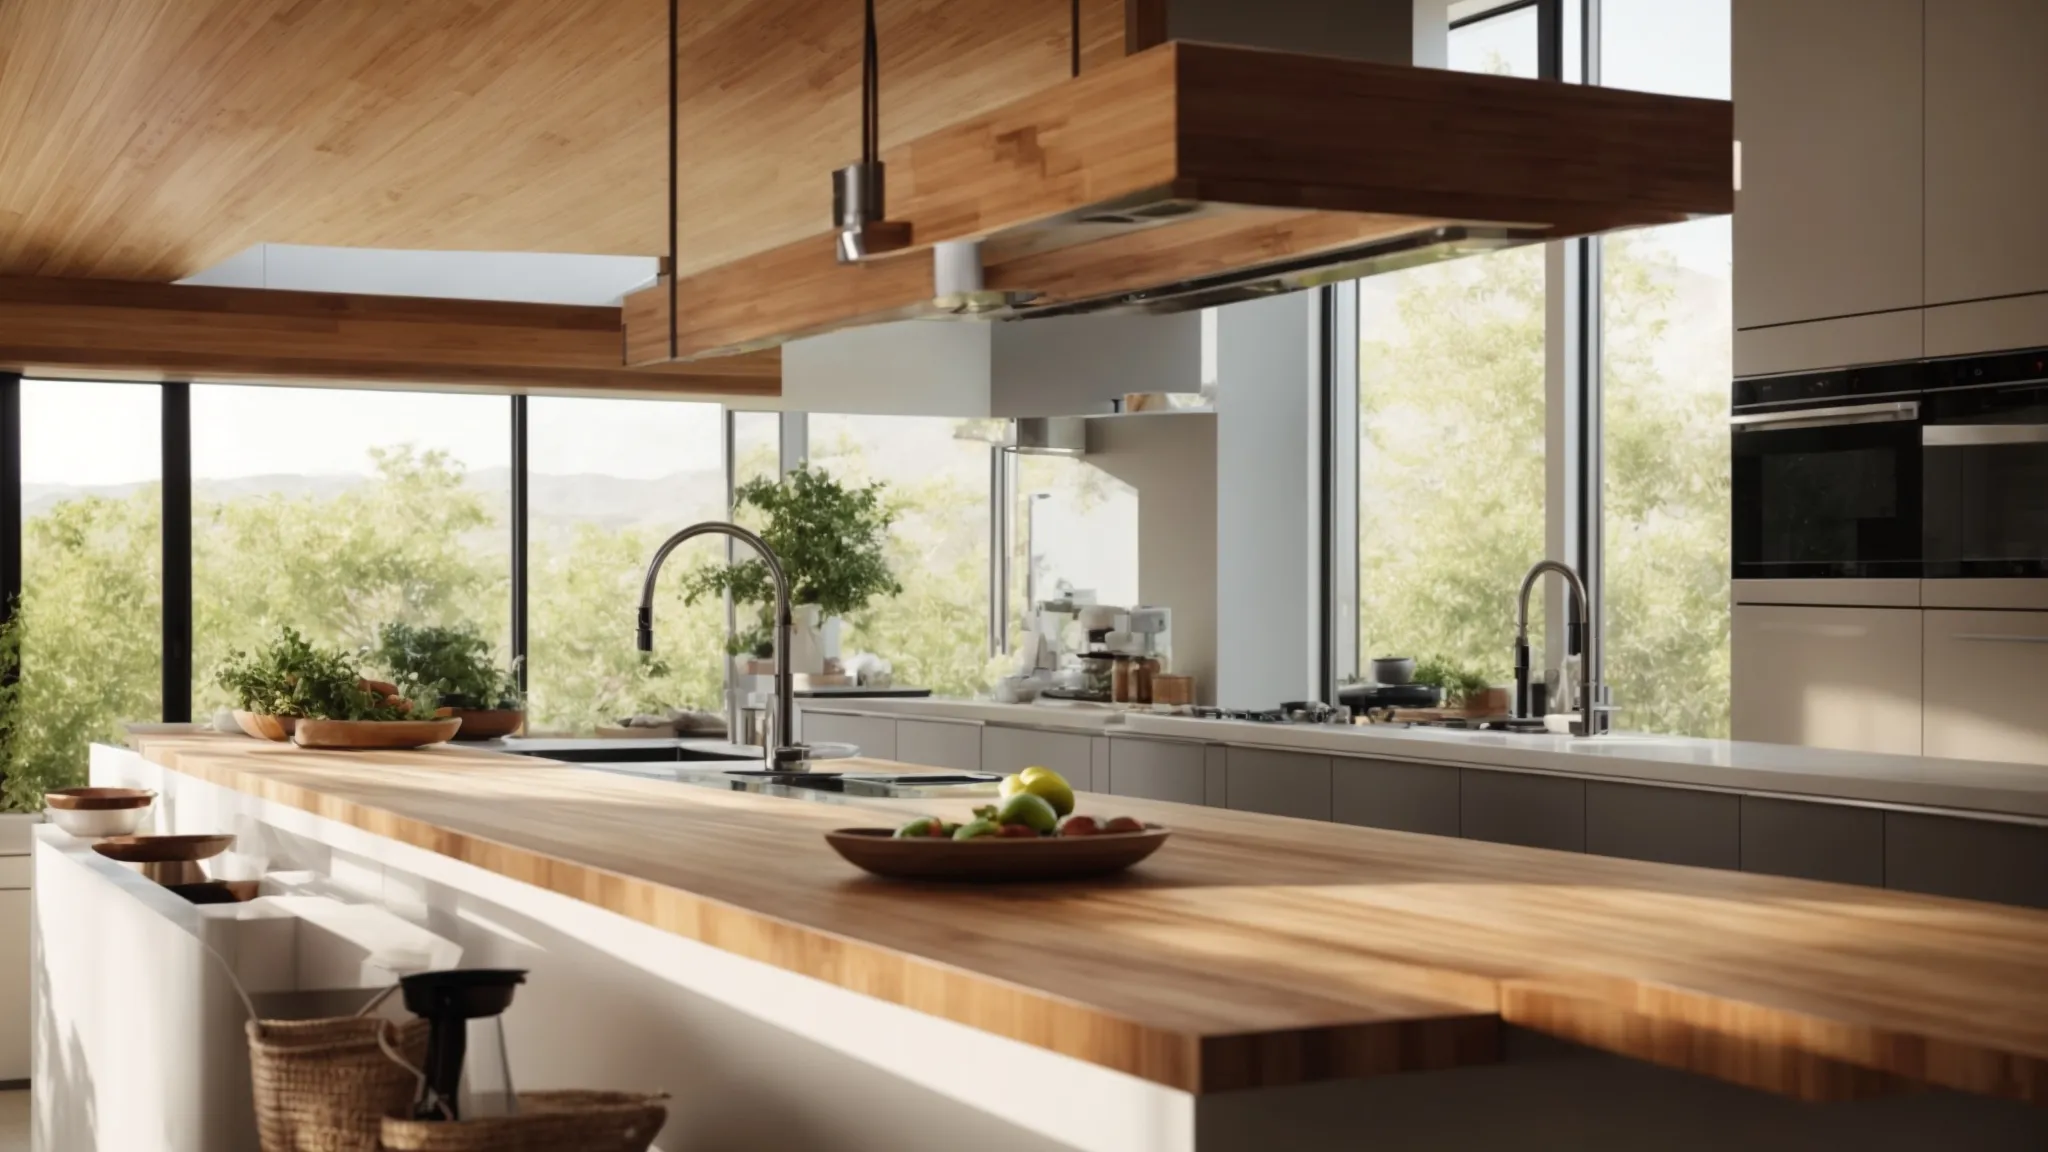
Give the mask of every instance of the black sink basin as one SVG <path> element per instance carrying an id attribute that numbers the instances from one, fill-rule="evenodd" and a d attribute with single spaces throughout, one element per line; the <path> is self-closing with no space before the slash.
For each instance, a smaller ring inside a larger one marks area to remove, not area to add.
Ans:
<path id="1" fill-rule="evenodd" d="M 508 744 L 500 750 L 512 754 L 575 763 L 759 762 L 759 754 L 722 752 L 703 747 L 662 740 L 593 740 L 586 741 L 540 740 Z"/>

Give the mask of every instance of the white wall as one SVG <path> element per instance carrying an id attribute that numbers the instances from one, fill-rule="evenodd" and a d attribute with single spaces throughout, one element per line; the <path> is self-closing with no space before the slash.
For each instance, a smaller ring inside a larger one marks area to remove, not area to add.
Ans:
<path id="1" fill-rule="evenodd" d="M 1318 385 L 1321 322 L 1316 292 L 1299 292 L 1217 309 L 1217 481 L 1218 705 L 1235 708 L 1270 707 L 1284 701 L 1318 698 L 1320 638 Z"/>
<path id="2" fill-rule="evenodd" d="M 1138 489 L 1138 598 L 1147 605 L 1163 605 L 1173 609 L 1173 672 L 1195 676 L 1199 702 L 1214 702 L 1217 686 L 1218 594 L 1217 572 L 1217 417 L 1205 412 L 1105 418 L 1088 422 L 1088 463 Z"/>
<path id="3" fill-rule="evenodd" d="M 655 258 L 555 253 L 395 250 L 275 244 L 259 244 L 179 283 L 218 286 L 616 307 L 623 295 L 654 281 L 657 265 Z"/>

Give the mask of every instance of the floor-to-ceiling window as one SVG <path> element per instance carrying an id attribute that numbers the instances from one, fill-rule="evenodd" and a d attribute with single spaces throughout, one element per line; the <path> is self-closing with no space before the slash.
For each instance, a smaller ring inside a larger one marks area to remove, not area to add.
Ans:
<path id="1" fill-rule="evenodd" d="M 1706 736 L 1727 735 L 1729 698 L 1729 448 L 1727 410 L 1731 362 L 1731 221 L 1721 217 L 1606 237 L 1602 243 L 1606 671 L 1619 710 L 1617 725 L 1638 730 Z M 1729 94 L 1729 0 L 1601 0 L 1600 79 L 1605 86 L 1726 100 Z"/>
<path id="2" fill-rule="evenodd" d="M 1510 673 L 1514 592 L 1523 573 L 1546 550 L 1545 251 L 1532 246 L 1369 278 L 1358 283 L 1358 656 L 1443 657 L 1498 681 Z M 1452 8 L 1447 55 L 1452 68 L 1534 78 L 1539 67 L 1536 7 L 1468 4 Z"/>
<path id="3" fill-rule="evenodd" d="M 14 754 L 44 780 L 68 773 L 82 783 L 88 743 L 121 739 L 121 722 L 158 719 L 161 706 L 161 390 L 155 385 L 27 380 L 20 383 L 21 413 L 23 678 L 13 733 Z"/>
<path id="4" fill-rule="evenodd" d="M 664 538 L 693 522 L 725 518 L 722 412 L 716 404 L 537 397 L 528 400 L 529 730 L 584 733 L 626 716 L 684 708 L 722 710 L 725 613 L 722 600 L 685 605 L 676 587 L 692 564 L 724 561 L 723 543 L 717 538 L 688 542 L 666 563 L 656 607 L 656 658 L 643 661 L 634 644 L 635 613 L 647 564 Z"/>
<path id="5" fill-rule="evenodd" d="M 1024 455 L 1012 457 L 1015 473 L 1012 525 L 1013 632 L 1027 616 L 1033 600 L 1043 601 L 1074 592 L 1092 593 L 1095 603 L 1122 606 L 1139 604 L 1139 500 L 1136 488 L 1081 458 Z"/>
<path id="6" fill-rule="evenodd" d="M 227 702 L 212 673 L 227 651 L 254 648 L 288 625 L 313 641 L 352 648 L 369 644 L 384 621 L 476 627 L 509 659 L 510 407 L 503 397 L 383 391 L 209 385 L 191 387 L 193 654 L 195 715 Z"/>
<path id="7" fill-rule="evenodd" d="M 890 535 L 889 562 L 903 594 L 877 603 L 850 623 L 843 648 L 871 652 L 890 661 L 897 682 L 927 687 L 943 694 L 971 694 L 985 687 L 989 678 L 990 447 L 977 422 L 944 418 L 813 414 L 809 418 L 808 463 L 848 483 L 884 482 L 897 516 Z"/>

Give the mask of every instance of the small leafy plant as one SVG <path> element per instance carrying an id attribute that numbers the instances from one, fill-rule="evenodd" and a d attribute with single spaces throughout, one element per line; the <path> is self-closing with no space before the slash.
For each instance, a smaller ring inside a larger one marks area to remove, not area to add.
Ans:
<path id="1" fill-rule="evenodd" d="M 375 667 L 382 668 L 404 695 L 433 701 L 439 706 L 467 709 L 515 709 L 521 706 L 516 663 L 502 669 L 495 661 L 491 645 L 472 627 L 417 627 L 401 622 L 383 624 L 369 658 Z"/>
<path id="2" fill-rule="evenodd" d="M 34 813 L 42 809 L 44 791 L 76 783 L 72 778 L 59 779 L 52 773 L 53 763 L 39 764 L 21 754 L 16 737 L 21 691 L 19 676 L 25 625 L 17 600 L 14 610 L 0 626 L 0 812 Z"/>
<path id="3" fill-rule="evenodd" d="M 355 658 L 344 650 L 314 645 L 287 626 L 272 643 L 252 653 L 233 650 L 216 670 L 216 683 L 234 695 L 243 711 L 293 718 L 345 720 L 397 720 L 432 714 L 432 701 L 421 711 L 413 700 L 374 691 L 363 680 Z"/>
<path id="4" fill-rule="evenodd" d="M 791 585 L 792 605 L 816 605 L 824 617 L 856 615 L 878 597 L 899 595 L 903 588 L 890 570 L 886 555 L 887 535 L 897 515 L 885 500 L 886 485 L 877 483 L 849 488 L 825 471 L 804 465 L 778 480 L 758 477 L 735 491 L 735 508 L 753 509 L 761 514 L 760 534 L 776 554 Z M 734 651 L 758 650 L 767 638 L 767 621 L 774 590 L 767 566 L 756 557 L 725 566 L 708 566 L 690 571 L 683 580 L 686 603 L 730 592 L 736 603 L 760 606 L 763 627 L 737 640 Z"/>
<path id="5" fill-rule="evenodd" d="M 1486 692 L 1491 686 L 1491 681 L 1485 676 L 1446 657 L 1434 656 L 1418 660 L 1413 683 L 1438 687 L 1444 692 L 1444 700 L 1447 705 L 1463 704 Z"/>

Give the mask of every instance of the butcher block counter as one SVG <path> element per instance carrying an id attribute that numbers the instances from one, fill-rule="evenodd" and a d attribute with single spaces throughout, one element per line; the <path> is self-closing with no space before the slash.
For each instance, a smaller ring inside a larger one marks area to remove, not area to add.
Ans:
<path id="1" fill-rule="evenodd" d="M 224 735 L 138 735 L 140 761 L 172 774 L 468 865 L 738 957 L 1193 1097 L 1496 1064 L 1509 1038 L 1533 1035 L 1799 1101 L 1853 1100 L 1927 1093 L 2022 1101 L 2036 1118 L 2048 1102 L 2048 913 L 1845 886 L 1610 859 L 1083 793 L 1081 811 L 1136 815 L 1174 830 L 1159 853 L 1120 877 L 1078 883 L 968 887 L 905 884 L 869 877 L 834 855 L 821 836 L 832 827 L 886 825 L 920 812 L 960 819 L 974 801 L 868 801 L 828 804 L 715 790 L 449 746 L 405 753 L 318 753 Z"/>

